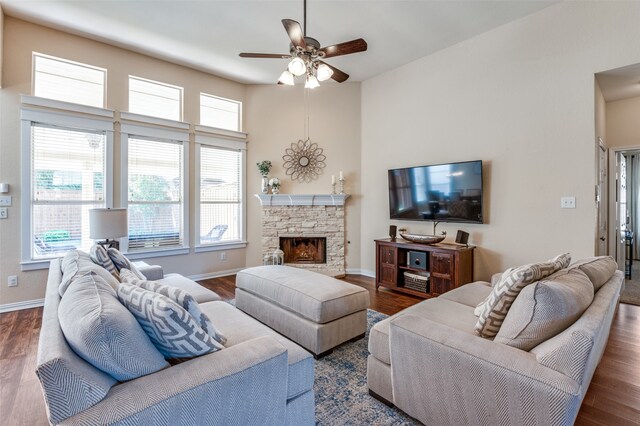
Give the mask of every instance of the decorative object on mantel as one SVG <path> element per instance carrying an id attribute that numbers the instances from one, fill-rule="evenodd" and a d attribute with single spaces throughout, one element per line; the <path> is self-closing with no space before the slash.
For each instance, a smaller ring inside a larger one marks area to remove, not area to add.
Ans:
<path id="1" fill-rule="evenodd" d="M 290 148 L 287 148 L 283 157 L 286 174 L 290 176 L 292 180 L 309 183 L 313 180 L 318 178 L 325 166 L 324 162 L 326 157 L 323 153 L 323 149 L 318 147 L 318 143 L 312 143 L 308 137 L 306 140 L 300 140 L 296 143 L 292 143 Z"/>
<path id="2" fill-rule="evenodd" d="M 336 193 L 336 184 L 335 175 L 333 175 L 331 176 L 332 194 L 335 195 Z"/>
<path id="3" fill-rule="evenodd" d="M 418 234 L 400 233 L 401 237 L 406 240 L 417 243 L 429 245 L 436 244 L 442 241 L 446 238 L 446 231 L 443 231 L 441 235 L 426 235 Z"/>
<path id="4" fill-rule="evenodd" d="M 264 160 L 257 163 L 258 170 L 262 177 L 261 186 L 261 192 L 266 195 L 269 191 L 269 182 L 268 175 L 271 169 L 272 165 L 271 161 L 267 160 Z"/>
<path id="5" fill-rule="evenodd" d="M 340 170 L 339 174 L 340 190 L 340 194 L 344 194 L 344 183 L 345 181 L 342 170 L 341 172 Z"/>
<path id="6" fill-rule="evenodd" d="M 277 194 L 279 193 L 280 183 L 279 178 L 276 177 L 269 180 L 269 185 L 271 188 L 273 194 Z"/>

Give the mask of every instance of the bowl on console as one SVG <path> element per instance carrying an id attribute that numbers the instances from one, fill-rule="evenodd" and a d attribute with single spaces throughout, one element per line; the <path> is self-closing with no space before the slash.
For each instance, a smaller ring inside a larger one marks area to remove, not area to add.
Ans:
<path id="1" fill-rule="evenodd" d="M 412 242 L 430 245 L 432 244 L 436 244 L 444 240 L 447 234 L 439 235 L 428 235 L 416 234 L 400 233 L 401 237 L 406 240 Z"/>

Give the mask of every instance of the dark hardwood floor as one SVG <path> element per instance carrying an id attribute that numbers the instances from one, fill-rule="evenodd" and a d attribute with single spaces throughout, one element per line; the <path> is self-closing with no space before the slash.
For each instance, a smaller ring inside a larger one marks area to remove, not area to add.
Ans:
<path id="1" fill-rule="evenodd" d="M 614 318 L 606 351 L 595 373 L 577 418 L 576 425 L 640 425 L 640 306 L 620 304 Z M 36 360 L 38 337 L 41 325 L 42 308 L 37 308 L 0 314 L 0 425 L 48 425 L 40 385 L 34 372 Z M 348 275 L 344 280 L 368 289 L 371 296 L 371 309 L 391 315 L 423 299 L 383 289 L 375 290 L 373 279 L 357 275 Z M 216 292 L 226 301 L 235 298 L 235 276 L 202 280 L 200 283 Z"/>

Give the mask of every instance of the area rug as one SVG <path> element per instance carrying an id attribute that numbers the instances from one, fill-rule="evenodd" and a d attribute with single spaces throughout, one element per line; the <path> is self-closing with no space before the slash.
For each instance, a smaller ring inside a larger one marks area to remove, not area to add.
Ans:
<path id="1" fill-rule="evenodd" d="M 636 305 L 640 305 L 640 261 L 635 260 L 633 265 L 631 273 L 632 279 L 625 279 L 625 287 L 621 295 L 620 302 L 630 304 Z"/>
<path id="2" fill-rule="evenodd" d="M 365 338 L 357 341 L 344 344 L 335 349 L 333 353 L 316 361 L 315 366 L 315 381 L 314 386 L 316 406 L 316 421 L 318 426 L 327 425 L 415 425 L 419 424 L 399 410 L 391 408 L 375 399 L 369 395 L 366 383 L 366 361 L 368 354 L 367 345 L 370 329 L 374 324 L 388 316 L 372 310 L 368 310 L 367 315 L 368 326 Z"/>

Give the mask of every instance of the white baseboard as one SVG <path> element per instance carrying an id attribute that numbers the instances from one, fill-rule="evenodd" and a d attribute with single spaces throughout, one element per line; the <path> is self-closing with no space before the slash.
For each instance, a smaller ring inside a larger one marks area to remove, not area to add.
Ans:
<path id="1" fill-rule="evenodd" d="M 226 276 L 235 274 L 246 268 L 236 268 L 234 269 L 226 270 L 222 271 L 218 271 L 210 273 L 193 275 L 188 276 L 186 277 L 195 281 Z"/>
<path id="2" fill-rule="evenodd" d="M 0 305 L 0 313 L 4 313 L 19 310 L 29 309 L 44 306 L 44 299 L 37 299 L 28 301 L 18 302 Z"/>
<path id="3" fill-rule="evenodd" d="M 373 271 L 368 270 L 364 269 L 355 268 L 351 269 L 347 269 L 345 273 L 350 274 L 362 275 L 368 277 L 375 278 L 375 272 Z"/>

